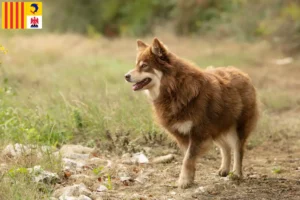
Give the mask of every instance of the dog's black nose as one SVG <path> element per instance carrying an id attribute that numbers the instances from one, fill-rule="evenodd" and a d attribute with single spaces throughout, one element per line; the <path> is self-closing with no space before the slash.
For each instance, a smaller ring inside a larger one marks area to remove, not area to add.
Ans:
<path id="1" fill-rule="evenodd" d="M 126 80 L 129 81 L 131 76 L 130 74 L 126 74 L 125 77 Z"/>

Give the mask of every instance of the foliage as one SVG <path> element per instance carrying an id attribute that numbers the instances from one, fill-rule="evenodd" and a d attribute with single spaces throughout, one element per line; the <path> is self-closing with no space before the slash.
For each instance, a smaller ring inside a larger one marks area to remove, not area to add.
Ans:
<path id="1" fill-rule="evenodd" d="M 151 1 L 147 0 L 132 0 L 125 3 L 119 0 L 103 1 L 96 1 L 92 0 L 78 1 L 75 3 L 71 0 L 60 1 L 56 0 L 49 2 L 47 2 L 52 9 L 49 19 L 59 18 L 60 22 L 55 21 L 51 26 L 58 29 L 61 31 L 73 31 L 83 33 L 88 33 L 94 35 L 93 33 L 97 32 L 109 37 L 121 35 L 143 35 L 151 33 L 151 31 L 156 21 L 169 18 L 170 12 L 174 6 L 175 2 L 174 0 L 168 1 L 163 1 L 155 0 Z M 50 19 L 49 22 L 51 24 Z"/>
<path id="2" fill-rule="evenodd" d="M 21 143 L 29 143 L 46 144 L 55 146 L 61 144 L 65 142 L 71 138 L 71 134 L 62 127 L 51 117 L 47 114 L 43 114 L 38 112 L 38 110 L 33 110 L 24 108 L 20 108 L 12 107 L 7 99 L 9 99 L 16 95 L 16 91 L 15 91 L 4 82 L 4 87 L 0 87 L 0 133 L 1 137 L 8 141 L 11 141 Z"/>
<path id="3" fill-rule="evenodd" d="M 253 40 L 257 38 L 263 38 L 269 40 L 273 44 L 282 46 L 286 52 L 296 52 L 300 50 L 300 2 L 297 0 L 208 0 L 170 0 L 166 1 L 152 0 L 132 0 L 124 2 L 120 0 L 102 1 L 87 0 L 76 1 L 68 0 L 62 1 L 55 0 L 44 3 L 50 8 L 49 16 L 45 18 L 47 24 L 56 31 L 69 31 L 82 33 L 96 39 L 102 35 L 109 37 L 124 36 L 139 36 L 153 34 L 153 30 L 158 26 L 163 26 L 168 23 L 175 24 L 173 31 L 180 35 L 195 34 L 204 34 L 216 37 L 234 37 L 244 40 Z"/>

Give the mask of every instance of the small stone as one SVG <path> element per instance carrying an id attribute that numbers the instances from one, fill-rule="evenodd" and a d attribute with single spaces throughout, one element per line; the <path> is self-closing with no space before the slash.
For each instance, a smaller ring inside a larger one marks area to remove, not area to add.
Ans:
<path id="1" fill-rule="evenodd" d="M 135 163 L 144 164 L 149 163 L 149 161 L 147 157 L 142 153 L 137 153 L 133 154 L 132 158 L 129 153 L 122 155 L 122 163 L 125 164 L 137 164 Z"/>
<path id="2" fill-rule="evenodd" d="M 126 186 L 128 186 L 134 182 L 134 181 L 131 177 L 125 176 L 124 177 L 120 177 L 121 182 Z"/>
<path id="3" fill-rule="evenodd" d="M 147 157 L 142 153 L 137 153 L 133 155 L 133 157 L 134 161 L 138 163 L 143 164 L 149 163 L 149 161 Z"/>
<path id="4" fill-rule="evenodd" d="M 83 183 L 89 186 L 92 183 L 97 181 L 95 177 L 94 179 L 94 177 L 82 174 L 75 174 L 69 177 L 70 180 L 74 180 L 77 183 Z"/>
<path id="5" fill-rule="evenodd" d="M 64 145 L 59 151 L 62 156 L 62 157 L 66 158 L 75 159 L 81 159 L 85 160 L 89 158 L 89 154 L 92 153 L 94 149 L 86 147 L 79 145 Z"/>
<path id="6" fill-rule="evenodd" d="M 260 176 L 256 174 L 251 174 L 253 175 L 249 175 L 249 178 L 259 178 Z"/>
<path id="7" fill-rule="evenodd" d="M 122 156 L 122 163 L 125 164 L 133 164 L 133 161 L 130 154 L 128 153 L 124 154 Z"/>
<path id="8" fill-rule="evenodd" d="M 293 63 L 294 59 L 293 61 L 293 58 L 289 57 L 285 57 L 287 58 L 279 59 L 278 59 L 273 62 L 277 65 L 286 65 L 292 63 Z"/>
<path id="9" fill-rule="evenodd" d="M 71 197 L 74 196 L 78 196 L 83 195 L 90 196 L 91 192 L 92 191 L 88 190 L 86 186 L 82 183 L 80 184 L 74 184 L 74 185 L 61 188 L 54 191 L 53 196 L 56 197 L 67 196 Z"/>
<path id="10" fill-rule="evenodd" d="M 152 161 L 154 163 L 166 163 L 170 162 L 175 158 L 173 154 L 169 154 L 169 155 L 162 156 L 154 158 Z"/>
<path id="11" fill-rule="evenodd" d="M 81 161 L 79 161 L 72 159 L 67 158 L 63 158 L 62 161 L 64 166 L 64 170 L 81 170 L 85 165 L 85 163 Z"/>
<path id="12" fill-rule="evenodd" d="M 198 187 L 195 191 L 195 193 L 204 193 L 205 192 L 205 188 L 202 186 L 200 187 Z"/>
<path id="13" fill-rule="evenodd" d="M 12 158 L 17 158 L 24 155 L 29 155 L 31 153 L 31 149 L 27 146 L 22 144 L 17 143 L 14 145 L 10 144 L 6 146 L 2 152 L 2 155 L 5 156 Z"/>
<path id="14" fill-rule="evenodd" d="M 227 177 L 220 177 L 221 179 L 225 181 L 229 181 L 230 180 L 229 176 L 225 176 Z"/>
<path id="15" fill-rule="evenodd" d="M 78 198 L 76 197 L 71 196 L 67 196 L 63 195 L 64 196 L 60 196 L 59 199 L 60 200 L 78 200 Z"/>
<path id="16" fill-rule="evenodd" d="M 93 200 L 89 197 L 84 195 L 80 195 L 78 199 L 79 200 Z"/>
<path id="17" fill-rule="evenodd" d="M 51 183 L 55 183 L 59 180 L 59 176 L 55 173 L 49 172 L 42 169 L 41 166 L 34 166 L 33 168 L 29 168 L 27 169 L 30 174 L 34 177 L 34 181 L 37 182 Z"/>
<path id="18" fill-rule="evenodd" d="M 64 176 L 65 178 L 69 178 L 72 174 L 69 170 L 65 170 L 64 172 Z"/>
<path id="19" fill-rule="evenodd" d="M 122 182 L 125 181 L 130 181 L 134 180 L 130 177 L 120 177 L 120 179 Z"/>
<path id="20" fill-rule="evenodd" d="M 87 161 L 88 165 L 89 164 L 99 165 L 104 166 L 106 165 L 108 161 L 107 160 L 95 157 L 92 158 Z"/>
<path id="21" fill-rule="evenodd" d="M 134 178 L 135 181 L 140 183 L 143 184 L 147 182 L 148 178 L 148 176 L 147 176 L 143 174 L 139 176 L 135 179 Z"/>
<path id="22" fill-rule="evenodd" d="M 48 146 L 27 145 L 26 145 L 25 145 L 17 143 L 15 144 L 10 144 L 6 146 L 2 152 L 2 156 L 4 156 L 12 158 L 18 158 L 22 156 L 26 156 L 32 154 L 37 155 L 37 157 L 41 157 L 43 154 L 44 153 L 48 153 L 53 151 L 54 150 L 52 147 Z"/>
<path id="23" fill-rule="evenodd" d="M 102 185 L 100 185 L 97 189 L 98 192 L 103 192 L 108 190 L 108 188 L 106 186 Z"/>

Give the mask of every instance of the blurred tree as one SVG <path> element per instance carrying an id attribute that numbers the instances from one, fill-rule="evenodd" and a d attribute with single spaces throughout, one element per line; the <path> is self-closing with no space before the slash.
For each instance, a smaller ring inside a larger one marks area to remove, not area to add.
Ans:
<path id="1" fill-rule="evenodd" d="M 44 18 L 47 24 L 52 30 L 64 32 L 68 31 L 86 34 L 91 37 L 102 35 L 107 37 L 126 36 L 139 36 L 151 34 L 156 25 L 162 25 L 170 22 L 175 24 L 174 30 L 178 35 L 197 34 L 208 34 L 214 37 L 234 37 L 246 40 L 253 40 L 257 38 L 263 38 L 280 45 L 288 52 L 300 52 L 300 0 L 168 0 L 164 1 L 158 0 L 130 0 L 126 1 L 118 0 L 112 0 L 108 1 L 100 0 L 53 0 L 44 2 L 49 9 L 48 16 Z"/>
<path id="2" fill-rule="evenodd" d="M 128 1 L 116 0 L 105 1 L 101 0 L 98 1 L 94 0 L 79 0 L 75 2 L 71 0 L 54 0 L 45 3 L 49 5 L 52 12 L 49 13 L 48 22 L 52 28 L 61 31 L 71 31 L 83 33 L 88 33 L 88 30 L 94 30 L 106 36 L 111 37 L 122 35 L 143 35 L 151 33 L 156 22 L 156 21 L 169 18 L 171 12 L 176 4 L 176 0 L 161 1 L 159 0 L 132 0 Z M 56 21 L 52 19 L 60 19 Z"/>

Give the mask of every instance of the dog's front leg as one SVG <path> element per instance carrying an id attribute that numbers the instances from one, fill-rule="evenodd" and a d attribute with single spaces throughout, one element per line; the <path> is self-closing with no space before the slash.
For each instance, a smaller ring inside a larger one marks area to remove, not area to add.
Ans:
<path id="1" fill-rule="evenodd" d="M 198 148 L 195 142 L 195 140 L 194 142 L 190 136 L 188 148 L 186 149 L 184 157 L 180 175 L 178 182 L 178 186 L 181 188 L 186 188 L 190 186 L 193 182 L 194 181 L 196 160 L 198 152 Z"/>
<path id="2" fill-rule="evenodd" d="M 204 140 L 200 140 L 200 138 L 190 136 L 189 140 L 189 144 L 184 156 L 183 162 L 180 175 L 178 182 L 178 187 L 182 188 L 186 188 L 192 185 L 194 180 L 196 167 L 196 162 L 197 158 L 199 155 L 204 153 L 207 148 L 208 144 L 208 142 Z"/>

